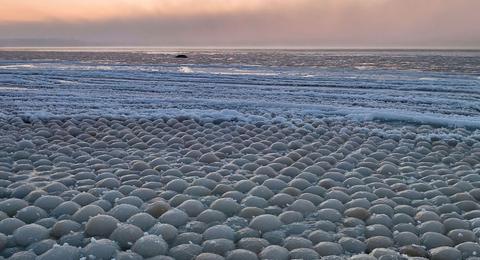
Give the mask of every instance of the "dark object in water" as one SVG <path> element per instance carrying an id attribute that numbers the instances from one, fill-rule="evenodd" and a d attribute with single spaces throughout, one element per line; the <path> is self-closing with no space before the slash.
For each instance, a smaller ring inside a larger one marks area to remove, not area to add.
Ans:
<path id="1" fill-rule="evenodd" d="M 180 55 L 176 55 L 175 58 L 188 58 L 188 56 L 183 54 L 178 54 Z"/>

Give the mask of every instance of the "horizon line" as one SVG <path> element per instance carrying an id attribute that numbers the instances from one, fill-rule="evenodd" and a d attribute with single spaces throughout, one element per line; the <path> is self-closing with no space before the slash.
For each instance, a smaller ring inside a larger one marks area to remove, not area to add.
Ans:
<path id="1" fill-rule="evenodd" d="M 175 50 L 413 50 L 411 51 L 418 50 L 447 51 L 451 50 L 470 51 L 480 51 L 480 47 L 463 47 L 441 46 L 381 46 L 377 47 L 367 46 L 266 46 L 246 46 L 248 45 L 240 46 L 147 46 L 121 46 L 117 45 L 79 46 L 0 46 L 0 51 L 6 51 L 11 50 L 18 51 L 53 50 L 51 51 L 59 50 L 94 50 L 139 50 L 156 49 Z"/>

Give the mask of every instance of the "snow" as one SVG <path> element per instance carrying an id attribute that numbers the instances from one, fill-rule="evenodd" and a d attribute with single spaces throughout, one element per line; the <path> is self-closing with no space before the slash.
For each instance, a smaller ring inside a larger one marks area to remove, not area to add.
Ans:
<path id="1" fill-rule="evenodd" d="M 446 115 L 440 116 L 435 114 L 429 113 L 424 113 L 410 112 L 390 110 L 391 111 L 373 111 L 369 113 L 359 114 L 347 114 L 347 117 L 362 121 L 369 120 L 392 121 L 396 121 L 412 123 L 419 124 L 428 124 L 436 126 L 461 127 L 468 128 L 480 128 L 480 116 L 465 117 L 461 116 L 450 116 Z"/>
<path id="2" fill-rule="evenodd" d="M 358 70 L 363 70 L 374 69 L 374 67 L 370 66 L 362 65 L 364 66 L 356 66 L 355 68 Z"/>
<path id="3" fill-rule="evenodd" d="M 0 86 L 0 92 L 5 91 L 28 91 L 29 89 L 21 87 L 4 87 Z"/>
<path id="4" fill-rule="evenodd" d="M 190 67 L 184 66 L 182 66 L 178 68 L 179 72 L 186 73 L 193 73 L 193 71 Z"/>
<path id="5" fill-rule="evenodd" d="M 419 80 L 426 81 L 434 81 L 439 80 L 437 78 L 427 77 L 422 77 L 424 78 L 420 78 Z"/>
<path id="6" fill-rule="evenodd" d="M 0 65 L 0 69 L 16 69 L 31 68 L 35 68 L 35 65 L 31 64 L 18 64 L 14 65 Z"/>

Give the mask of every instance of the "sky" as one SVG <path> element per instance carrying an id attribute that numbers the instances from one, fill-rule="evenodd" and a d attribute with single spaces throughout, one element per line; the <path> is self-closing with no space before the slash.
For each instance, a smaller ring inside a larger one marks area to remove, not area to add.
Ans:
<path id="1" fill-rule="evenodd" d="M 191 47 L 296 47 L 319 48 L 480 48 L 480 0 L 0 0 L 0 46 L 140 46 Z"/>

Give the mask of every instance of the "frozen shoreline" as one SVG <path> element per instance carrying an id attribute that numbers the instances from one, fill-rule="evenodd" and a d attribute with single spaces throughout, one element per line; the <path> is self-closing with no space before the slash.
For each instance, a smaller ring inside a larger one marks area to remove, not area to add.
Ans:
<path id="1" fill-rule="evenodd" d="M 410 256 L 436 256 L 445 254 L 474 256 L 479 252 L 480 188 L 479 170 L 480 132 L 458 128 L 453 129 L 385 124 L 377 122 L 355 122 L 332 118 L 320 120 L 310 119 L 260 123 L 192 120 L 187 116 L 175 118 L 167 117 L 154 119 L 125 117 L 111 118 L 99 117 L 70 119 L 47 116 L 23 120 L 16 116 L 0 123 L 0 242 L 0 257 L 19 256 L 47 260 L 54 256 L 74 259 L 113 258 L 117 259 L 159 257 L 166 260 L 179 259 L 263 259 L 318 258 L 330 255 L 331 259 L 380 259 L 383 254 L 391 257 Z M 240 116 L 233 112 L 221 116 Z"/>
<path id="2" fill-rule="evenodd" d="M 263 122 L 264 123 L 290 123 L 293 121 L 308 119 L 312 119 L 316 120 L 327 119 L 342 121 L 353 123 L 365 123 L 371 121 L 396 124 L 401 123 L 408 125 L 430 125 L 434 127 L 476 129 L 480 129 L 480 117 L 441 116 L 434 114 L 427 114 L 392 110 L 382 111 L 371 111 L 366 108 L 364 113 L 355 108 L 355 112 L 347 111 L 337 111 L 325 112 L 311 109 L 305 110 L 301 113 L 294 114 L 288 113 L 281 114 L 275 112 L 260 114 L 254 114 L 242 113 L 236 110 L 182 109 L 159 109 L 154 111 L 140 112 L 131 112 L 118 110 L 109 112 L 103 111 L 97 113 L 90 111 L 86 113 L 68 114 L 56 114 L 44 111 L 34 111 L 16 115 L 8 115 L 0 113 L 0 119 L 7 120 L 17 117 L 30 121 L 37 119 L 45 120 L 54 119 L 63 119 L 76 118 L 76 119 L 105 117 L 106 118 L 143 118 L 150 119 L 173 118 L 191 118 L 205 122 L 226 121 L 237 121 L 249 123 Z"/>
<path id="3" fill-rule="evenodd" d="M 89 53 L 12 53 L 22 59 L 10 60 L 13 56 L 5 56 L 6 60 L 0 60 L 0 117 L 7 118 L 16 116 L 39 117 L 78 117 L 117 116 L 153 118 L 157 117 L 187 115 L 212 120 L 216 118 L 249 121 L 277 121 L 307 118 L 344 118 L 348 120 L 367 121 L 404 122 L 410 124 L 429 124 L 442 127 L 465 127 L 477 130 L 480 126 L 480 79 L 471 65 L 480 57 L 476 52 L 456 54 L 447 52 L 429 53 L 405 53 L 389 54 L 367 53 L 265 52 L 250 53 L 246 51 L 229 53 L 192 52 L 187 65 L 168 58 L 170 54 Z M 267 58 L 272 59 L 272 65 L 266 65 Z M 312 66 L 316 61 L 326 66 Z M 449 70 L 449 64 L 456 70 Z"/>

